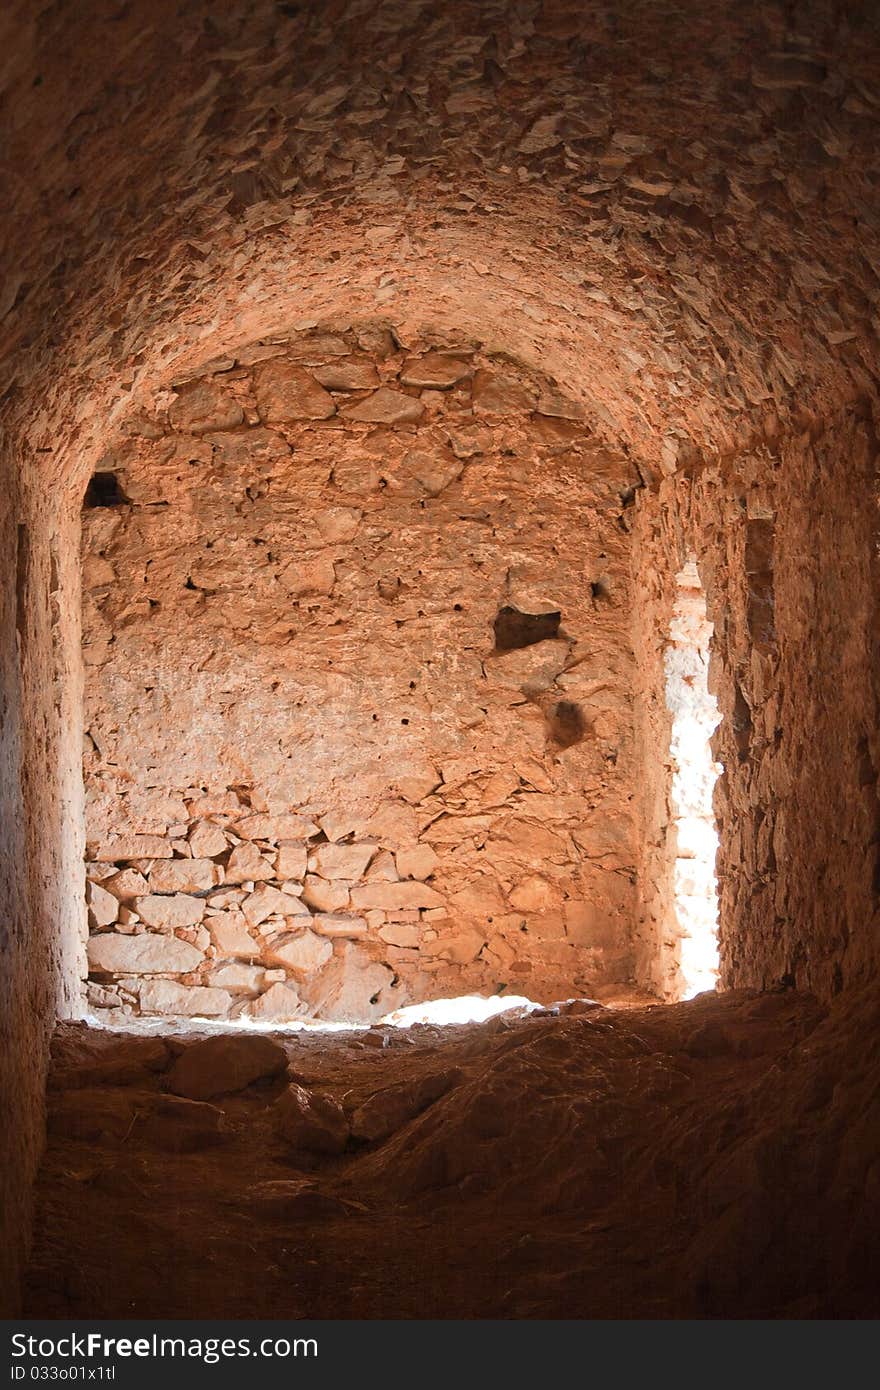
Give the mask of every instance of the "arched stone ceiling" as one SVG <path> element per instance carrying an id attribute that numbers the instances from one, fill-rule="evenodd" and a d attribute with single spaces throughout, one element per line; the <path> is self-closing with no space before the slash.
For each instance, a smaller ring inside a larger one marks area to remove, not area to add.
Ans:
<path id="1" fill-rule="evenodd" d="M 33 463 L 27 473 L 40 487 L 95 454 L 106 426 L 156 386 L 241 342 L 293 325 L 381 316 L 408 332 L 427 326 L 463 331 L 539 364 L 582 398 L 594 426 L 659 473 L 705 450 L 728 452 L 873 391 L 880 268 L 877 244 L 878 100 L 871 76 L 878 48 L 876 11 L 826 0 L 801 5 L 643 2 L 335 0 L 320 5 L 238 0 L 219 6 L 196 0 L 13 0 L 0 19 L 0 109 L 6 228 L 0 328 L 0 382 L 11 445 Z"/>

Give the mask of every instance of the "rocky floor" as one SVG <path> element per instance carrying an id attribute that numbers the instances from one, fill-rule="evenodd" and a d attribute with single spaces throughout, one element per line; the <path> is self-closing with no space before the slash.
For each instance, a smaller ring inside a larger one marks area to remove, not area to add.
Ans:
<path id="1" fill-rule="evenodd" d="M 693 1316 L 866 1317 L 880 1314 L 880 1008 L 875 998 L 849 998 L 827 1013 L 811 998 L 790 993 L 705 995 L 682 1005 L 611 1009 L 576 1001 L 558 1009 L 443 1030 L 427 1026 L 325 1034 L 119 1034 L 68 1024 L 57 1029 L 50 1089 L 50 1136 L 39 1185 L 37 1226 L 25 1308 L 31 1317 L 658 1318 Z"/>

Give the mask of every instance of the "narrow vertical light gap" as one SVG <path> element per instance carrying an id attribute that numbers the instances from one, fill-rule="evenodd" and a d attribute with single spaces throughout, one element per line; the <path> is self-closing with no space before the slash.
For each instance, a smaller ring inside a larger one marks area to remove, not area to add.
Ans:
<path id="1" fill-rule="evenodd" d="M 676 577 L 677 592 L 665 662 L 667 705 L 672 714 L 671 755 L 673 767 L 672 804 L 676 835 L 674 869 L 674 903 L 679 974 L 679 997 L 686 999 L 716 986 L 718 975 L 718 904 L 715 866 L 718 838 L 713 809 L 713 790 L 722 766 L 713 759 L 710 741 L 720 719 L 718 705 L 708 686 L 709 647 L 713 630 L 695 560 L 689 560 Z"/>

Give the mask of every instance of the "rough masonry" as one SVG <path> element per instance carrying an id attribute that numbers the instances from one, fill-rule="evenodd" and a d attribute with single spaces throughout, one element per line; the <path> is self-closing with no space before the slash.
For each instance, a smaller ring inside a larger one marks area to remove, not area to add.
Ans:
<path id="1" fill-rule="evenodd" d="M 632 690 L 628 519 L 639 474 L 589 433 L 580 408 L 550 381 L 464 337 L 407 343 L 388 324 L 368 323 L 341 333 L 314 331 L 248 346 L 167 392 L 167 408 L 133 417 L 88 484 L 82 513 L 90 1003 L 113 1012 L 368 1021 L 404 1003 L 465 993 L 522 993 L 544 1000 L 612 989 L 631 978 L 635 888 Z"/>

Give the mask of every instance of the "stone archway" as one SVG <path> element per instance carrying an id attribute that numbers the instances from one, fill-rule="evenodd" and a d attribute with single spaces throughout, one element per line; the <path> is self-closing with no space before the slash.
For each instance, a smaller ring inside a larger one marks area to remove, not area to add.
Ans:
<path id="1" fill-rule="evenodd" d="M 628 534 L 621 524 L 639 473 L 589 429 L 582 407 L 542 374 L 459 335 L 408 338 L 369 321 L 340 332 L 306 332 L 243 347 L 176 388 L 169 407 L 130 420 L 86 491 L 83 521 L 85 712 L 90 1006 L 111 1022 L 136 1014 L 209 1016 L 284 1023 L 299 1019 L 369 1022 L 405 1005 L 466 994 L 607 997 L 631 987 L 635 880 Z"/>

